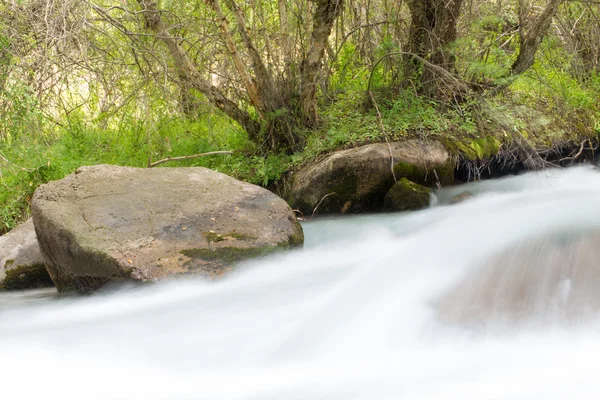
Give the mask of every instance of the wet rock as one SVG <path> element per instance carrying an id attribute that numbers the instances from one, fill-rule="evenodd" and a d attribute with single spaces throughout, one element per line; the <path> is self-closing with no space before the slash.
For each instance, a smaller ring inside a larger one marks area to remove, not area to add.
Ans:
<path id="1" fill-rule="evenodd" d="M 455 162 L 441 143 L 434 141 L 410 140 L 402 142 L 382 143 L 372 144 L 352 149 L 335 152 L 297 172 L 294 177 L 288 201 L 293 207 L 309 215 L 317 208 L 317 213 L 362 212 L 382 209 L 385 195 L 398 179 L 405 177 L 419 184 L 430 185 L 438 183 L 447 184 L 452 182 Z"/>
<path id="2" fill-rule="evenodd" d="M 153 281 L 186 274 L 199 274 L 212 277 L 227 271 L 239 261 L 303 244 L 302 229 L 288 205 L 281 199 L 269 191 L 205 168 L 168 168 L 146 169 L 100 165 L 81 168 L 64 179 L 40 186 L 33 196 L 31 208 L 40 246 L 46 258 L 48 270 L 59 291 L 89 292 L 115 281 Z"/>
<path id="3" fill-rule="evenodd" d="M 464 191 L 464 192 L 458 194 L 454 196 L 450 199 L 450 204 L 457 204 L 462 202 L 475 196 L 474 195 L 473 193 L 468 191 Z"/>
<path id="4" fill-rule="evenodd" d="M 39 247 L 31 217 L 29 220 L 0 237 L 0 289 L 9 290 L 17 290 L 46 287 L 51 287 L 53 284 L 44 265 L 44 259 Z"/>
<path id="5" fill-rule="evenodd" d="M 384 209 L 387 211 L 400 211 L 417 210 L 429 207 L 431 190 L 428 188 L 417 184 L 405 178 L 401 178 L 386 194 L 384 200 Z"/>
<path id="6" fill-rule="evenodd" d="M 445 322 L 472 327 L 498 323 L 513 325 L 524 323 L 552 323 L 562 320 L 573 321 L 600 312 L 600 231 L 578 235 L 553 235 L 527 241 L 516 245 L 483 261 L 480 266 L 476 267 L 462 280 L 450 289 L 435 302 L 440 319 Z"/>

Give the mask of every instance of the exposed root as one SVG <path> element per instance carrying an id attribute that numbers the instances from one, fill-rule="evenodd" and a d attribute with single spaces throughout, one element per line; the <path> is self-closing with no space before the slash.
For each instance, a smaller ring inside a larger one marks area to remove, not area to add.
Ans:
<path id="1" fill-rule="evenodd" d="M 486 159 L 480 160 L 469 160 L 463 157 L 460 158 L 458 166 L 459 172 L 457 178 L 466 182 L 517 173 L 532 169 L 526 164 L 527 159 L 523 160 L 523 149 L 522 145 L 512 142 L 511 146 L 505 147 L 496 155 Z M 543 168 L 561 168 L 568 167 L 577 163 L 583 163 L 592 161 L 600 148 L 600 138 L 586 138 L 580 142 L 569 141 L 565 141 L 554 143 L 551 147 L 541 150 L 534 150 L 537 158 L 543 163 Z"/>

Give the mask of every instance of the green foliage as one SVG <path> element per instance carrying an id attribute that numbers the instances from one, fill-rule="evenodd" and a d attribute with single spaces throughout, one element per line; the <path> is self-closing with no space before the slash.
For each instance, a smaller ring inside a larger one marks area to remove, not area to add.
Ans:
<path id="1" fill-rule="evenodd" d="M 494 13 L 490 15 L 483 15 L 478 19 L 474 20 L 470 26 L 471 30 L 469 35 L 458 39 L 453 46 L 453 52 L 457 57 L 457 68 L 461 76 L 465 77 L 470 81 L 486 84 L 499 84 L 504 79 L 512 64 L 515 47 L 518 42 L 514 35 L 509 34 L 515 23 L 510 15 L 501 16 Z"/>
<path id="2" fill-rule="evenodd" d="M 2 100 L 0 103 L 0 115 L 4 115 L 0 120 L 0 143 L 10 143 L 18 140 L 23 135 L 34 136 L 30 139 L 39 140 L 44 138 L 39 136 L 42 119 L 42 115 L 37 106 L 37 99 L 28 86 L 18 81 L 9 81 L 5 86 L 4 90 L 2 90 Z"/>
<path id="3" fill-rule="evenodd" d="M 348 11 L 335 27 L 319 81 L 321 125 L 311 128 L 293 127 L 305 141 L 305 149 L 295 154 L 267 154 L 259 150 L 260 143 L 251 143 L 241 128 L 208 104 L 208 100 L 196 92 L 189 97 L 194 106 L 185 110 L 181 87 L 169 79 L 177 68 L 168 57 L 154 57 L 166 51 L 153 35 L 126 35 L 106 21 L 85 19 L 94 29 L 73 32 L 73 40 L 84 46 L 86 65 L 69 74 L 59 60 L 65 54 L 78 61 L 77 52 L 38 40 L 24 18 L 18 25 L 14 11 L 0 22 L 0 202 L 0 234 L 8 230 L 27 217 L 29 201 L 37 185 L 66 176 L 80 166 L 103 163 L 144 167 L 151 161 L 218 150 L 234 150 L 234 155 L 197 158 L 164 164 L 160 166 L 205 166 L 262 186 L 269 186 L 289 172 L 329 151 L 376 142 L 418 137 L 440 139 L 468 159 L 480 159 L 499 151 L 501 142 L 511 140 L 492 122 L 485 119 L 476 101 L 461 94 L 447 104 L 439 104 L 425 97 L 402 76 L 404 57 L 397 55 L 408 35 L 406 8 L 379 7 L 396 12 L 370 21 L 383 21 L 370 27 Z M 572 37 L 561 37 L 552 29 L 538 53 L 534 66 L 498 96 L 486 100 L 498 110 L 534 144 L 540 147 L 600 134 L 600 75 L 596 68 L 585 68 L 584 52 L 597 53 L 596 19 L 582 13 L 590 5 L 564 4 L 555 24 L 573 22 L 564 32 L 574 31 Z M 476 12 L 465 12 L 460 18 L 459 37 L 449 49 L 456 58 L 456 74 L 467 81 L 490 86 L 506 83 L 519 46 L 518 13 L 514 6 L 499 10 L 496 2 L 477 2 Z M 251 116 L 257 117 L 233 71 L 233 65 L 219 40 L 212 10 L 201 2 L 178 2 L 169 0 L 160 4 L 169 11 L 162 14 L 171 29 L 200 71 Z M 282 48 L 275 39 L 281 34 L 277 2 L 262 2 L 243 10 L 256 47 L 269 53 L 265 60 L 277 83 L 288 85 L 285 90 L 298 90 L 299 54 L 305 52 L 311 37 L 302 18 L 292 18 L 290 32 L 297 53 L 289 66 L 292 76 L 285 76 Z M 133 16 L 116 6 L 109 13 L 130 32 L 142 31 L 141 15 Z M 286 118 L 294 109 L 294 100 L 268 115 L 267 119 Z M 290 16 L 307 15 L 306 3 L 288 4 Z M 54 92 L 39 89 L 46 84 L 42 72 L 52 72 Z M 370 79 L 375 105 L 366 91 Z M 40 73 L 35 67 L 36 63 L 50 67 Z M 382 5 L 375 1 L 368 13 Z M 587 42 L 576 42 L 585 34 Z M 30 49 L 40 50 L 41 58 Z M 0 11 L 9 10 L 8 2 Z M 231 22 L 234 17 L 224 10 Z"/>
<path id="4" fill-rule="evenodd" d="M 242 153 L 231 155 L 227 161 L 218 165 L 213 165 L 213 168 L 219 171 L 230 175 L 242 180 L 262 186 L 266 186 L 273 182 L 278 180 L 284 173 L 288 171 L 291 157 L 284 154 L 271 154 L 265 157 L 257 155 L 249 155 Z"/>
<path id="5" fill-rule="evenodd" d="M 28 213 L 28 204 L 34 191 L 40 184 L 66 176 L 80 166 L 106 163 L 139 167 L 146 167 L 149 160 L 154 161 L 159 159 L 219 150 L 243 150 L 248 143 L 246 135 L 241 129 L 219 114 L 208 114 L 193 121 L 173 116 L 143 121 L 132 117 L 123 117 L 111 127 L 102 127 L 94 121 L 88 121 L 83 113 L 73 112 L 59 128 L 47 120 L 39 120 L 36 134 L 30 133 L 29 119 L 21 119 L 21 126 L 14 125 L 15 133 L 10 135 L 10 140 L 3 141 L 0 150 L 0 233 L 4 233 L 26 218 Z M 253 157 L 255 170 L 244 171 L 257 183 L 264 184 L 279 177 L 284 169 L 276 157 L 264 160 L 258 157 Z M 227 156 L 214 156 L 169 163 L 163 166 L 205 166 L 231 173 L 237 172 L 226 162 Z M 238 156 L 238 164 L 242 164 L 245 157 Z"/>
<path id="6" fill-rule="evenodd" d="M 362 62 L 358 56 L 358 48 L 352 41 L 346 41 L 341 48 L 337 58 L 333 66 L 333 73 L 330 79 L 330 85 L 334 92 L 341 93 L 360 90 L 366 86 L 370 75 L 370 69 Z"/>
<path id="7" fill-rule="evenodd" d="M 451 132 L 458 135 L 470 135 L 475 133 L 477 129 L 475 116 L 476 110 L 475 103 L 466 102 L 460 106 L 450 107 L 442 113 L 434 101 L 416 94 L 413 89 L 406 89 L 395 92 L 385 92 L 381 95 L 374 93 L 378 98 L 378 108 L 381 115 L 381 122 L 376 108 L 372 106 L 364 87 L 338 96 L 337 101 L 322 111 L 323 125 L 321 129 L 313 131 L 307 138 L 305 150 L 292 156 L 292 164 L 296 166 L 312 161 L 321 154 L 341 148 L 356 146 L 375 142 L 399 140 L 417 136 L 422 138 L 444 136 Z"/>
<path id="8" fill-rule="evenodd" d="M 396 53 L 402 50 L 390 35 L 384 35 L 379 45 L 374 50 L 374 59 L 379 62 L 374 68 L 370 76 L 371 80 L 371 88 L 377 88 L 386 87 L 393 82 L 394 77 L 396 76 L 399 68 L 402 65 Z"/>
<path id="9" fill-rule="evenodd" d="M 513 83 L 511 87 L 512 101 L 523 107 L 528 107 L 534 109 L 551 120 L 555 130 L 566 140 L 568 136 L 576 138 L 580 136 L 590 136 L 598 134 L 598 125 L 600 121 L 600 106 L 597 100 L 600 96 L 600 87 L 597 76 L 592 74 L 588 81 L 579 81 L 571 72 L 569 68 L 573 61 L 574 56 L 570 54 L 555 40 L 547 40 L 543 44 L 535 63 L 529 71 Z"/>

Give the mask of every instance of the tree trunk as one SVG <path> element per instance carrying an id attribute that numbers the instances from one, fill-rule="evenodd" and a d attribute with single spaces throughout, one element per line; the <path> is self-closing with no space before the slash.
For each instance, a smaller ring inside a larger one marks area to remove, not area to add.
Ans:
<path id="1" fill-rule="evenodd" d="M 527 33 L 523 27 L 526 21 L 520 21 L 520 46 L 517 58 L 511 68 L 511 75 L 517 76 L 525 72 L 532 66 L 535 60 L 535 56 L 545 35 L 549 28 L 553 18 L 556 14 L 559 6 L 564 0 L 549 0 L 545 8 L 538 18 L 534 22 Z"/>
<path id="2" fill-rule="evenodd" d="M 219 89 L 203 78 L 176 39 L 172 37 L 162 22 L 161 17 L 161 13 L 157 9 L 156 1 L 144 0 L 137 0 L 144 12 L 144 20 L 147 28 L 153 31 L 163 42 L 166 46 L 174 62 L 179 74 L 179 78 L 184 81 L 184 85 L 197 90 L 206 96 L 210 102 L 242 126 L 248 134 L 250 139 L 256 142 L 259 140 L 260 124 L 256 121 L 245 111 L 238 107 L 238 105 L 227 98 Z"/>
<path id="3" fill-rule="evenodd" d="M 291 72 L 292 58 L 293 53 L 292 48 L 292 44 L 290 36 L 290 27 L 287 3 L 287 0 L 278 0 L 278 7 L 280 22 L 280 31 L 283 53 L 284 75 L 286 79 L 291 79 L 292 71 Z"/>
<path id="4" fill-rule="evenodd" d="M 408 0 L 407 3 L 411 13 L 411 22 L 408 47 L 409 51 L 450 72 L 455 70 L 455 58 L 448 46 L 456 40 L 457 34 L 457 23 L 463 0 Z M 423 94 L 435 99 L 443 100 L 453 93 L 448 93 L 448 85 L 436 70 L 424 65 L 423 70 L 420 74 L 420 81 Z M 405 69 L 407 78 L 418 74 L 419 61 L 410 58 Z"/>
<path id="5" fill-rule="evenodd" d="M 525 16 L 526 12 L 525 7 L 521 5 L 519 12 L 520 45 L 518 55 L 506 77 L 507 79 L 501 84 L 495 87 L 490 94 L 495 95 L 501 92 L 510 86 L 518 77 L 529 69 L 535 63 L 535 56 L 549 28 L 553 18 L 556 14 L 559 6 L 564 0 L 549 0 L 540 16 L 531 24 L 531 28 L 526 29 L 527 22 Z"/>
<path id="6" fill-rule="evenodd" d="M 245 19 L 234 0 L 225 0 L 226 5 L 234 14 L 238 30 L 246 47 L 246 49 L 251 59 L 259 94 L 264 105 L 272 102 L 274 95 L 274 84 L 272 76 L 264 62 L 259 52 L 249 34 Z M 265 107 L 267 111 L 273 111 L 273 105 Z"/>
<path id="7" fill-rule="evenodd" d="M 313 18 L 313 25 L 310 45 L 306 55 L 302 62 L 301 67 L 300 96 L 301 94 L 301 110 L 304 123 L 308 126 L 314 126 L 318 121 L 316 89 L 318 76 L 322 63 L 327 42 L 333 25 L 336 19 L 343 11 L 343 0 L 316 0 L 317 6 Z"/>
<path id="8" fill-rule="evenodd" d="M 266 111 L 257 87 L 254 81 L 250 75 L 244 63 L 241 58 L 229 29 L 228 22 L 221 9 L 218 0 L 207 0 L 207 3 L 211 6 L 215 13 L 219 22 L 219 25 L 225 39 L 227 48 L 243 83 L 246 89 L 252 103 L 261 119 L 264 119 Z M 245 33 L 247 35 L 245 26 L 242 26 L 242 37 Z M 230 1 L 236 9 L 234 2 Z"/>
<path id="9" fill-rule="evenodd" d="M 252 119 L 249 114 L 223 95 L 218 89 L 202 78 L 192 61 L 161 20 L 161 11 L 157 10 L 156 0 L 137 0 L 143 9 L 145 25 L 165 44 L 177 68 L 180 78 L 186 85 L 195 89 L 206 95 L 209 100 L 241 124 L 248 132 L 251 140 L 272 151 L 291 150 L 297 147 L 298 139 L 295 133 L 295 125 L 313 126 L 318 122 L 316 88 L 319 73 L 324 56 L 324 51 L 335 20 L 342 12 L 343 0 L 315 0 L 316 5 L 312 19 L 311 41 L 304 58 L 300 64 L 299 99 L 291 86 L 277 82 L 264 61 L 263 56 L 254 43 L 246 25 L 245 17 L 235 0 L 205 0 L 216 15 L 219 27 L 225 43 L 238 75 L 258 116 L 258 121 Z M 289 26 L 287 5 L 281 0 L 279 9 L 280 13 L 285 67 L 287 71 L 291 71 L 293 48 L 289 38 Z M 226 16 L 220 5 L 221 1 L 226 5 L 235 19 L 236 28 L 241 38 L 241 44 L 237 43 Z M 295 79 L 292 75 L 287 79 Z M 245 65 L 250 60 L 250 66 Z"/>

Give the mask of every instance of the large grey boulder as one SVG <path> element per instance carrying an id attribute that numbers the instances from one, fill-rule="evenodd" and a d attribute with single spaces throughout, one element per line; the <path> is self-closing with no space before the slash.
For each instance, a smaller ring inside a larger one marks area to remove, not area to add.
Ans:
<path id="1" fill-rule="evenodd" d="M 0 289 L 9 290 L 16 290 L 45 287 L 52 286 L 52 281 L 49 276 L 44 264 L 44 259 L 39 247 L 32 219 L 30 218 L 25 222 L 4 235 L 0 237 Z"/>
<path id="2" fill-rule="evenodd" d="M 170 168 L 148 169 L 100 165 L 80 168 L 64 179 L 40 186 L 33 196 L 31 209 L 40 246 L 45 256 L 48 270 L 59 291 L 71 291 L 88 292 L 99 288 L 113 280 L 154 281 L 171 276 L 186 274 L 219 275 L 228 270 L 238 261 L 267 254 L 273 251 L 303 245 L 302 229 L 288 205 L 281 199 L 269 191 L 205 168 Z"/>
<path id="3" fill-rule="evenodd" d="M 385 195 L 396 181 L 404 177 L 420 185 L 449 184 L 453 181 L 455 162 L 443 145 L 436 141 L 409 140 L 404 142 L 378 143 L 332 153 L 319 161 L 303 168 L 294 175 L 288 200 L 292 207 L 310 215 L 315 209 L 320 213 L 357 212 L 379 210 L 383 205 Z"/>

